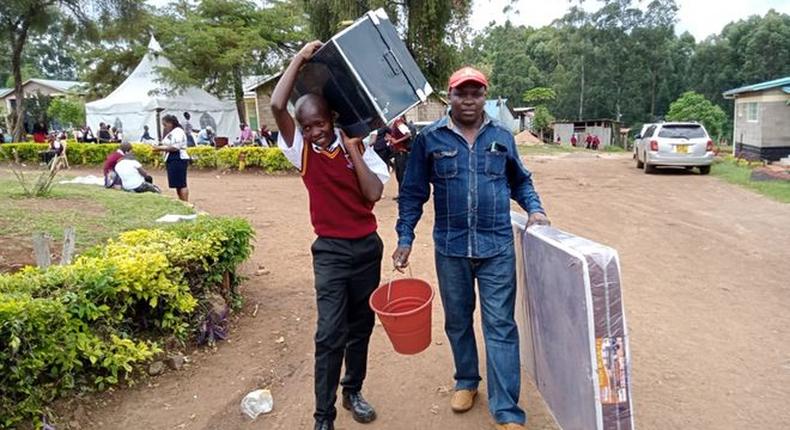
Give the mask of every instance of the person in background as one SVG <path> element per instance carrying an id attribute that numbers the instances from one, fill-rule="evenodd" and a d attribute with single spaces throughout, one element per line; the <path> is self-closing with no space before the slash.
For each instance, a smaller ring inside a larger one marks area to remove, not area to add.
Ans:
<path id="1" fill-rule="evenodd" d="M 183 112 L 184 122 L 183 127 L 187 140 L 187 147 L 195 147 L 195 142 L 193 134 L 193 128 L 190 121 L 191 120 L 191 116 L 189 112 Z"/>
<path id="2" fill-rule="evenodd" d="M 592 149 L 597 151 L 600 144 L 600 140 L 598 136 L 597 135 L 593 135 L 592 144 Z"/>
<path id="3" fill-rule="evenodd" d="M 588 134 L 585 139 L 586 149 L 590 149 L 592 145 L 593 138 L 591 134 Z"/>
<path id="4" fill-rule="evenodd" d="M 97 141 L 96 137 L 90 127 L 86 125 L 82 130 L 82 138 L 84 143 L 96 143 Z"/>
<path id="5" fill-rule="evenodd" d="M 47 142 L 48 130 L 46 124 L 42 121 L 37 121 L 34 125 L 32 131 L 34 143 L 43 143 Z"/>
<path id="6" fill-rule="evenodd" d="M 153 179 L 142 167 L 141 163 L 135 159 L 131 149 L 116 163 L 115 171 L 119 179 L 123 190 L 139 193 L 148 192 L 161 193 L 160 188 L 153 184 Z"/>
<path id="7" fill-rule="evenodd" d="M 261 141 L 261 146 L 265 146 L 274 147 L 276 146 L 276 140 L 273 139 L 271 133 L 266 125 L 262 124 L 260 129 L 259 134 Z"/>
<path id="8" fill-rule="evenodd" d="M 148 125 L 144 125 L 144 130 L 140 138 L 141 141 L 144 142 L 156 140 L 151 137 L 149 130 L 149 126 Z"/>
<path id="9" fill-rule="evenodd" d="M 1 128 L 0 129 L 0 144 L 6 143 L 5 142 L 5 140 L 6 138 L 4 130 Z"/>
<path id="10" fill-rule="evenodd" d="M 188 203 L 189 197 L 189 191 L 187 185 L 187 172 L 189 161 L 189 156 L 186 150 L 187 146 L 187 140 L 186 135 L 176 116 L 172 115 L 165 115 L 162 119 L 163 132 L 165 136 L 162 141 L 161 145 L 152 147 L 155 152 L 165 152 L 164 156 L 168 179 L 169 188 L 175 189 L 180 200 Z"/>
<path id="11" fill-rule="evenodd" d="M 102 144 L 105 143 L 111 143 L 112 139 L 113 139 L 109 129 L 109 128 L 108 124 L 100 123 L 100 128 L 98 134 L 98 143 Z"/>
<path id="12" fill-rule="evenodd" d="M 206 145 L 215 146 L 215 135 L 212 126 L 207 126 L 198 133 L 197 145 Z"/>
<path id="13" fill-rule="evenodd" d="M 246 123 L 241 123 L 240 126 L 241 133 L 240 134 L 236 141 L 237 146 L 251 145 L 253 142 L 253 134 L 251 128 Z"/>
<path id="14" fill-rule="evenodd" d="M 576 147 L 578 142 L 578 141 L 576 133 L 573 133 L 570 139 L 570 142 L 573 147 Z"/>
<path id="15" fill-rule="evenodd" d="M 389 127 L 385 126 L 378 129 L 373 132 L 370 137 L 373 143 L 372 147 L 376 153 L 386 164 L 389 170 L 392 170 L 392 149 L 389 144 L 389 136 L 391 132 Z"/>
<path id="16" fill-rule="evenodd" d="M 111 140 L 112 143 L 118 143 L 122 142 L 123 138 L 123 135 L 121 130 L 115 127 L 112 127 L 111 130 L 112 139 Z"/>
<path id="17" fill-rule="evenodd" d="M 115 188 L 120 186 L 120 180 L 115 173 L 115 167 L 119 160 L 123 158 L 128 153 L 132 151 L 132 147 L 130 143 L 124 142 L 120 144 L 118 149 L 108 154 L 104 162 L 103 167 L 104 183 L 106 188 Z"/>
<path id="18" fill-rule="evenodd" d="M 412 138 L 417 132 L 409 127 L 402 117 L 394 123 L 388 136 L 389 146 L 391 148 L 392 160 L 392 165 L 398 184 L 398 189 L 400 189 L 406 169 Z M 398 196 L 392 199 L 397 200 Z"/>

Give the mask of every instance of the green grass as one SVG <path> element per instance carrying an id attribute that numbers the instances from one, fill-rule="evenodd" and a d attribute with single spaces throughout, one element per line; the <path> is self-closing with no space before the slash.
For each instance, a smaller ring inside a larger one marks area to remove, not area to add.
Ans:
<path id="1" fill-rule="evenodd" d="M 192 214 L 194 210 L 174 199 L 149 193 L 143 194 L 129 193 L 117 190 L 109 190 L 96 186 L 87 185 L 55 184 L 50 196 L 41 198 L 31 198 L 23 196 L 21 187 L 16 180 L 0 172 L 0 237 L 28 240 L 34 232 L 44 232 L 50 234 L 56 242 L 62 241 L 64 228 L 71 226 L 76 228 L 77 249 L 82 249 L 104 241 L 124 231 L 138 228 L 153 227 L 156 219 L 168 213 L 179 214 Z"/>
<path id="2" fill-rule="evenodd" d="M 790 203 L 790 182 L 786 181 L 751 181 L 751 174 L 752 168 L 745 165 L 737 165 L 729 158 L 718 158 L 712 167 L 711 174 L 715 176 L 719 177 L 728 182 L 742 186 L 780 202 L 786 203 Z"/>
<path id="3" fill-rule="evenodd" d="M 585 148 L 575 147 L 568 145 L 546 144 L 542 145 L 529 146 L 525 145 L 517 145 L 519 154 L 523 156 L 550 155 L 556 155 L 577 152 L 599 153 L 603 152 L 610 153 L 622 153 L 626 151 L 622 148 L 617 146 L 607 146 L 598 151 L 589 150 Z"/>

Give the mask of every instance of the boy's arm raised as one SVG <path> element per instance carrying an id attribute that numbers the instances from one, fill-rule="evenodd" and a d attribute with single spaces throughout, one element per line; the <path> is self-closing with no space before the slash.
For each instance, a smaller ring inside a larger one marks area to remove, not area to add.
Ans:
<path id="1" fill-rule="evenodd" d="M 272 94 L 271 101 L 271 110 L 280 132 L 289 148 L 293 143 L 295 128 L 295 123 L 287 109 L 288 101 L 297 77 L 300 67 L 309 60 L 318 49 L 322 46 L 322 42 L 316 40 L 305 45 L 296 55 L 283 73 Z"/>

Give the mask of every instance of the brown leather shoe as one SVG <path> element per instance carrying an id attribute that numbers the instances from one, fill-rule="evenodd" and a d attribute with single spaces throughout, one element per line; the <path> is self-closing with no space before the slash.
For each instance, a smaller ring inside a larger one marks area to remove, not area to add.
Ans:
<path id="1" fill-rule="evenodd" d="M 451 399 L 451 409 L 455 412 L 460 413 L 465 412 L 471 409 L 474 405 L 477 394 L 477 390 L 470 390 L 463 389 L 459 390 L 455 390 Z"/>
<path id="2" fill-rule="evenodd" d="M 521 424 L 517 423 L 505 423 L 501 424 L 496 424 L 495 427 L 496 430 L 526 430 L 525 426 Z"/>

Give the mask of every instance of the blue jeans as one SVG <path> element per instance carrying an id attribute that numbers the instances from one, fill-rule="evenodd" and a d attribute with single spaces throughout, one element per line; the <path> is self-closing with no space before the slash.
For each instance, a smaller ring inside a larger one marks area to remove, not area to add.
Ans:
<path id="1" fill-rule="evenodd" d="M 520 379 L 519 338 L 514 316 L 516 289 L 515 250 L 511 245 L 500 254 L 486 258 L 448 257 L 436 252 L 435 259 L 440 291 L 445 314 L 445 331 L 450 342 L 454 358 L 456 389 L 477 389 L 480 380 L 476 342 L 473 326 L 474 311 L 476 304 L 474 281 L 477 280 L 481 304 L 483 329 L 486 349 L 487 383 L 490 412 L 497 423 L 525 423 L 527 414 L 518 406 L 520 390 Z"/>

